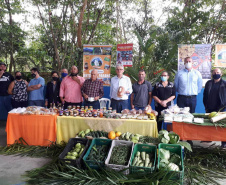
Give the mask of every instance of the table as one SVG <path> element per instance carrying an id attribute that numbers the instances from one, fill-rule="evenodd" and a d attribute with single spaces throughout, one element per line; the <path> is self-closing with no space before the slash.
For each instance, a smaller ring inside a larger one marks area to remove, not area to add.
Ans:
<path id="1" fill-rule="evenodd" d="M 81 117 L 63 116 L 58 116 L 57 119 L 57 143 L 59 144 L 61 141 L 68 142 L 69 139 L 74 137 L 82 130 L 88 129 L 88 128 L 96 130 L 102 130 L 108 132 L 114 130 L 114 131 L 127 132 L 135 133 L 147 136 L 158 137 L 157 124 L 155 120 L 143 120 L 123 119 L 119 119 L 97 118 Z"/>
<path id="2" fill-rule="evenodd" d="M 173 132 L 177 133 L 180 137 L 181 140 L 193 140 L 210 141 L 226 141 L 226 128 L 211 126 L 206 126 L 191 124 L 180 122 L 173 122 L 172 124 Z"/>
<path id="3" fill-rule="evenodd" d="M 30 145 L 34 145 L 47 146 L 53 142 L 57 141 L 56 140 L 56 123 L 57 115 L 23 115 L 11 113 L 8 115 L 6 127 L 7 137 L 7 144 L 12 144 L 21 137 Z"/>

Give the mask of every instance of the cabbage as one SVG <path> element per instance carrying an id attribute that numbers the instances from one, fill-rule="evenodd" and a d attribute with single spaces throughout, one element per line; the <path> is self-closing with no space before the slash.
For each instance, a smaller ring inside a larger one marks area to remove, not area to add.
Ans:
<path id="1" fill-rule="evenodd" d="M 168 169 L 172 171 L 179 171 L 179 169 L 178 165 L 177 165 L 173 163 L 169 163 L 168 165 Z"/>
<path id="2" fill-rule="evenodd" d="M 175 133 L 169 133 L 169 135 L 168 135 L 170 139 L 168 140 L 170 140 L 169 143 L 174 144 L 178 143 L 180 139 L 179 135 L 178 135 Z"/>
<path id="3" fill-rule="evenodd" d="M 170 151 L 168 150 L 166 150 L 162 148 L 160 148 L 159 151 L 160 158 L 163 159 L 169 160 L 170 156 Z"/>
<path id="4" fill-rule="evenodd" d="M 160 136 L 162 134 L 167 134 L 168 136 L 168 131 L 166 130 L 160 130 L 159 132 Z"/>

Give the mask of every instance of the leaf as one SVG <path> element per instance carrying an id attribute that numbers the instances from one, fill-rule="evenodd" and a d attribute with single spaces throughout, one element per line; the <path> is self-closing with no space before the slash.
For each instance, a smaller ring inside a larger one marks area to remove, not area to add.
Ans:
<path id="1" fill-rule="evenodd" d="M 191 146 L 188 142 L 182 141 L 180 141 L 177 143 L 183 146 L 187 149 L 192 152 L 192 150 Z"/>

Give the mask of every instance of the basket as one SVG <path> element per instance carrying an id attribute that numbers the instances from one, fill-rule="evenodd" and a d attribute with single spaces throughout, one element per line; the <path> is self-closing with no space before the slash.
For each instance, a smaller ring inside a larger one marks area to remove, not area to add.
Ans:
<path id="1" fill-rule="evenodd" d="M 131 173 L 144 172 L 151 173 L 155 170 L 156 158 L 157 147 L 153 145 L 143 144 L 136 144 L 134 147 L 132 155 L 130 162 L 130 171 Z M 136 154 L 139 151 L 140 152 L 153 153 L 154 159 L 153 166 L 151 167 L 146 167 L 132 166 L 132 164 Z"/>
<path id="2" fill-rule="evenodd" d="M 105 163 L 104 165 L 104 160 L 103 162 L 101 161 L 97 161 L 87 160 L 87 158 L 89 155 L 93 146 L 96 145 L 107 145 L 109 146 L 109 150 L 112 142 L 112 140 L 108 139 L 106 139 L 94 138 L 91 143 L 91 144 L 83 158 L 84 161 L 90 168 L 98 170 L 102 167 L 104 167 Z"/>
<path id="3" fill-rule="evenodd" d="M 184 171 L 183 158 L 182 146 L 177 144 L 166 144 L 162 143 L 158 145 L 159 150 L 161 148 L 168 150 L 172 153 L 175 153 L 179 155 L 181 159 L 181 169 L 182 167 L 181 171 L 168 171 L 169 175 L 171 176 L 170 179 L 173 179 L 178 180 L 183 184 Z M 160 157 L 160 154 L 158 152 L 158 164 L 157 166 L 159 170 Z"/>
<path id="4" fill-rule="evenodd" d="M 105 162 L 106 167 L 113 169 L 117 171 L 119 171 L 124 170 L 123 172 L 123 173 L 127 175 L 128 174 L 129 174 L 129 162 L 131 158 L 134 145 L 134 143 L 130 141 L 117 140 L 113 140 L 112 143 L 111 147 L 109 151 L 108 156 Z M 112 152 L 112 151 L 115 146 L 122 146 L 120 145 L 126 146 L 130 146 L 131 148 L 131 153 L 129 158 L 128 163 L 127 165 L 123 165 L 109 164 L 110 159 Z M 124 169 L 128 168 L 127 170 L 125 170 Z"/>
<path id="5" fill-rule="evenodd" d="M 86 152 L 89 146 L 89 142 L 90 143 L 88 139 L 82 138 L 71 138 L 61 154 L 59 155 L 59 159 L 64 162 L 71 165 L 81 169 L 84 165 L 83 160 L 82 162 L 82 158 Z M 67 154 L 67 153 L 71 151 L 72 149 L 77 143 L 80 143 L 84 145 L 85 147 L 82 153 L 79 158 L 75 160 L 69 159 L 64 159 L 64 158 Z"/>

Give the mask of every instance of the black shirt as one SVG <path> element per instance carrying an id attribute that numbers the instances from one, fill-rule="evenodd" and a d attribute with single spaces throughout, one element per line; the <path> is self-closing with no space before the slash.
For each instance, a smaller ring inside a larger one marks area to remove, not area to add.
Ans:
<path id="1" fill-rule="evenodd" d="M 152 94 L 152 96 L 156 96 L 157 97 L 161 100 L 167 100 L 169 97 L 177 95 L 176 94 L 176 92 L 174 84 L 172 82 L 168 82 L 168 83 L 165 88 L 162 84 L 162 82 L 159 82 L 155 84 Z M 161 105 L 156 102 L 155 101 L 155 106 L 158 107 L 162 107 Z M 171 104 L 171 102 L 169 102 L 168 101 L 167 106 L 170 106 Z"/>
<path id="2" fill-rule="evenodd" d="M 133 105 L 137 107 L 144 107 L 148 105 L 149 96 L 149 92 L 152 92 L 152 87 L 151 83 L 145 80 L 142 84 L 138 84 L 138 82 L 134 83 L 132 86 L 133 91 L 134 95 Z"/>
<path id="3" fill-rule="evenodd" d="M 207 107 L 208 110 L 218 110 L 219 108 L 219 106 L 221 103 L 219 95 L 220 81 L 216 83 L 214 83 L 213 81 L 212 86 L 210 90 L 210 93 L 208 98 Z"/>
<path id="4" fill-rule="evenodd" d="M 8 88 L 10 84 L 14 79 L 14 78 L 10 73 L 6 72 L 5 71 L 0 79 L 0 96 L 5 96 L 9 95 L 7 91 L 8 91 Z"/>

